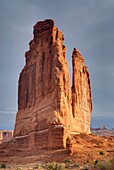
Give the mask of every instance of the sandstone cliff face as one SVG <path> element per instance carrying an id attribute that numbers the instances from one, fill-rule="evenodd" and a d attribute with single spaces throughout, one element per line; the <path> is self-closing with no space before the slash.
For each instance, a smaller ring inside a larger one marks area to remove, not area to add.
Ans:
<path id="1" fill-rule="evenodd" d="M 29 43 L 30 49 L 25 54 L 26 62 L 25 66 L 20 75 L 19 81 L 18 94 L 18 112 L 17 112 L 15 128 L 14 132 L 14 136 L 18 144 L 27 147 L 32 148 L 37 147 L 38 149 L 45 148 L 62 148 L 66 147 L 66 142 L 68 137 L 73 133 L 85 132 L 89 134 L 90 130 L 91 104 L 92 106 L 91 95 L 90 80 L 88 70 L 87 72 L 87 67 L 84 66 L 84 60 L 78 51 L 74 49 L 72 57 L 73 67 L 73 84 L 72 89 L 70 85 L 70 80 L 68 66 L 66 59 L 66 48 L 64 45 L 64 39 L 63 35 L 57 28 L 54 24 L 54 20 L 45 20 L 37 23 L 34 27 L 34 36 L 33 40 Z"/>

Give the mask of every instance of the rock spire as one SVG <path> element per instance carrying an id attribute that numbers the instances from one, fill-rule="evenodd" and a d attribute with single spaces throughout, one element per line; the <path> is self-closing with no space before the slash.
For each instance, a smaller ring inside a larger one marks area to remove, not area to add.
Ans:
<path id="1" fill-rule="evenodd" d="M 55 26 L 54 21 L 49 19 L 47 20 L 38 22 L 34 27 L 33 35 L 34 34 L 33 40 L 29 43 L 30 49 L 25 53 L 26 63 L 21 73 L 20 72 L 18 91 L 18 112 L 17 112 L 15 128 L 14 132 L 14 136 L 18 144 L 22 144 L 23 147 L 42 149 L 43 148 L 49 148 L 54 149 L 61 148 L 65 148 L 67 140 L 72 134 L 81 133 L 90 133 L 90 122 L 92 107 L 91 91 L 90 82 L 90 78 L 88 70 L 86 66 L 84 66 L 84 60 L 78 50 L 74 48 L 72 55 L 72 65 L 73 69 L 72 82 L 72 88 L 70 85 L 70 79 L 67 61 L 66 60 L 66 48 L 64 44 L 64 37 L 61 31 Z"/>

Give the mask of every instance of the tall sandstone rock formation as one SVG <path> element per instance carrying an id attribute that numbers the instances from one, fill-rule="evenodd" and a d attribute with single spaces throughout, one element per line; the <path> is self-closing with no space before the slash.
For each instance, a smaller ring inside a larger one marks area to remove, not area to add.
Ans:
<path id="1" fill-rule="evenodd" d="M 73 123 L 72 123 L 74 127 L 74 131 L 89 133 L 90 131 L 90 123 L 92 107 L 91 86 L 90 88 L 90 78 L 88 70 L 86 66 L 84 66 L 84 60 L 81 55 L 79 51 L 74 48 L 74 50 L 72 56 L 73 75 L 72 78 L 72 108 L 73 120 L 72 118 Z"/>
<path id="2" fill-rule="evenodd" d="M 33 40 L 29 43 L 30 49 L 25 54 L 26 62 L 25 66 L 20 75 L 19 81 L 18 94 L 18 112 L 17 112 L 15 128 L 14 132 L 14 136 L 18 144 L 24 147 L 33 148 L 37 147 L 37 149 L 46 148 L 50 148 L 54 149 L 61 148 L 65 148 L 67 139 L 73 134 L 80 133 L 90 133 L 90 122 L 92 106 L 90 80 L 88 71 L 86 66 L 84 66 L 84 60 L 79 52 L 75 48 L 72 55 L 73 74 L 72 81 L 73 87 L 70 86 L 70 79 L 67 61 L 66 60 L 66 48 L 64 45 L 64 39 L 63 35 L 57 28 L 54 24 L 54 20 L 45 20 L 37 23 L 34 27 L 34 35 Z"/>

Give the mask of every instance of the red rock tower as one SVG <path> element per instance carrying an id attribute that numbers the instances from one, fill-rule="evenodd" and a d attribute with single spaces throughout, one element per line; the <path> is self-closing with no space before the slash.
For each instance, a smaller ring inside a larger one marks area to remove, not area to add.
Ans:
<path id="1" fill-rule="evenodd" d="M 19 81 L 18 94 L 18 109 L 14 133 L 15 140 L 23 147 L 42 149 L 49 148 L 53 149 L 62 148 L 66 148 L 66 141 L 68 137 L 75 133 L 79 133 L 83 132 L 88 133 L 90 132 L 90 127 L 91 107 L 92 103 L 91 98 L 91 92 L 89 74 L 86 67 L 84 65 L 84 60 L 78 51 L 74 49 L 72 57 L 73 61 L 73 85 L 71 89 L 70 84 L 70 80 L 68 66 L 66 59 L 66 48 L 64 45 L 64 39 L 63 35 L 57 28 L 54 24 L 54 20 L 45 20 L 37 23 L 34 27 L 34 35 L 33 40 L 29 43 L 30 47 L 29 51 L 25 52 L 26 63 L 20 75 Z"/>

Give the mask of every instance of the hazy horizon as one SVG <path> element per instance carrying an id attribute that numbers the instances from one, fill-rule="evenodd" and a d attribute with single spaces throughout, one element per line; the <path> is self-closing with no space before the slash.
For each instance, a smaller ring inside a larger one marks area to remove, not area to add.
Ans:
<path id="1" fill-rule="evenodd" d="M 105 126 L 109 129 L 110 129 L 114 128 L 114 118 L 108 117 L 102 117 L 98 116 L 96 117 L 92 117 L 91 120 L 91 128 L 97 128 Z M 13 114 L 9 113 L 11 114 L 4 113 L 7 114 L 7 118 L 6 120 L 6 115 L 2 114 L 1 116 L 0 114 L 1 119 L 0 120 L 0 130 L 14 130 L 16 115 L 17 114 L 11 113 Z M 10 121 L 10 122 L 8 121 L 9 119 Z"/>

